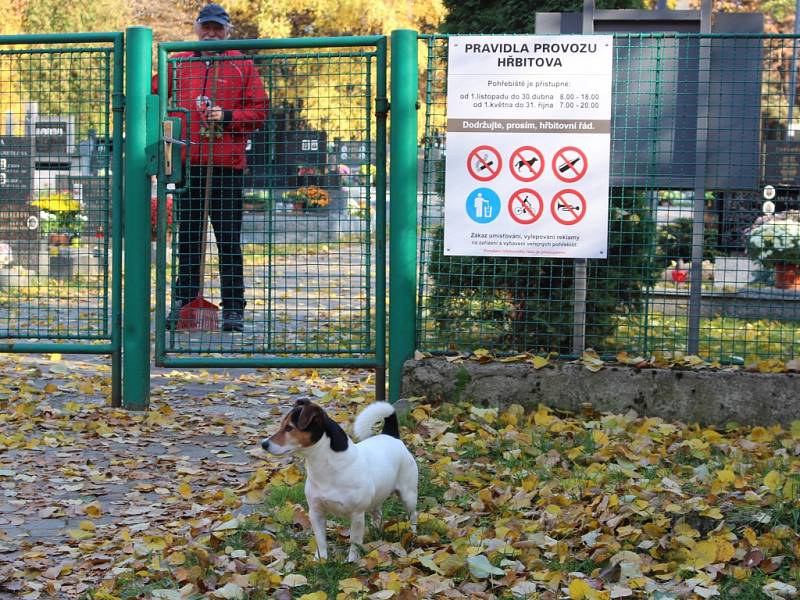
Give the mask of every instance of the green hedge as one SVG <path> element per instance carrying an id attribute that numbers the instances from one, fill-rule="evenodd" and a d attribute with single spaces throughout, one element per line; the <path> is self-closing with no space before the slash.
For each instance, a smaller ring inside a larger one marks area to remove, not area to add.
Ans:
<path id="1" fill-rule="evenodd" d="M 470 350 L 474 348 L 452 348 L 458 344 L 460 331 L 462 343 L 470 338 L 468 331 L 492 332 L 481 339 L 481 345 L 496 351 L 517 352 L 521 351 L 570 353 L 573 324 L 573 295 L 574 261 L 569 259 L 523 258 L 500 258 L 447 256 L 443 254 L 443 230 L 440 226 L 433 233 L 428 271 L 431 280 L 430 293 L 425 304 L 441 339 L 448 339 L 449 349 Z M 640 309 L 644 287 L 653 284 L 662 266 L 654 260 L 656 231 L 645 195 L 633 189 L 614 189 L 610 200 L 609 255 L 607 260 L 588 260 L 587 314 L 586 321 L 587 345 L 602 351 L 606 338 L 613 332 L 615 316 Z"/>

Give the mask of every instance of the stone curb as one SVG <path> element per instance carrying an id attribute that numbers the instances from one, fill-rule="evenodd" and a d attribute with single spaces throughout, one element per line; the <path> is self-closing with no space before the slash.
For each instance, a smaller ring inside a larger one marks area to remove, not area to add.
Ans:
<path id="1" fill-rule="evenodd" d="M 403 397 L 422 396 L 434 401 L 467 401 L 483 406 L 506 406 L 517 403 L 529 410 L 534 410 L 540 405 L 576 412 L 587 402 L 600 412 L 622 413 L 632 410 L 641 415 L 701 424 L 723 426 L 732 422 L 744 425 L 765 425 L 780 424 L 787 428 L 793 420 L 800 419 L 800 374 L 766 374 L 730 371 L 659 369 L 638 369 L 621 366 L 609 366 L 593 373 L 581 365 L 566 363 L 556 363 L 537 370 L 530 363 L 479 363 L 475 361 L 449 362 L 442 357 L 420 360 L 409 360 L 404 364 L 401 391 Z"/>

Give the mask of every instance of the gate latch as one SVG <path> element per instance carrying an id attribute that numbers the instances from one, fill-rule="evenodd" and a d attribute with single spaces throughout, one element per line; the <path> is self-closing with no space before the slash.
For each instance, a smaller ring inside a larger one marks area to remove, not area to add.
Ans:
<path id="1" fill-rule="evenodd" d="M 164 168 L 165 182 L 179 184 L 183 181 L 182 149 L 188 143 L 180 139 L 181 135 L 181 119 L 178 117 L 167 117 L 162 124 L 162 136 L 164 156 Z"/>

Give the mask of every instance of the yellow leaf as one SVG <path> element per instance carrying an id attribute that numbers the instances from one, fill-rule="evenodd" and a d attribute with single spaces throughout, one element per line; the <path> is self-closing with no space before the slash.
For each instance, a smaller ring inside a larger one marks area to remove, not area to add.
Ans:
<path id="1" fill-rule="evenodd" d="M 731 543 L 726 540 L 717 540 L 716 545 L 717 547 L 716 562 L 721 562 L 726 563 L 730 561 L 734 556 L 736 551 L 734 547 Z"/>
<path id="2" fill-rule="evenodd" d="M 571 600 L 583 600 L 588 598 L 592 589 L 587 582 L 581 579 L 574 579 L 570 584 L 568 590 Z"/>
<path id="3" fill-rule="evenodd" d="M 307 585 L 308 581 L 306 577 L 302 575 L 296 574 L 290 574 L 285 576 L 281 582 L 281 585 L 288 587 L 298 587 Z"/>
<path id="4" fill-rule="evenodd" d="M 602 431 L 596 429 L 592 431 L 592 438 L 595 444 L 602 446 L 605 446 L 609 441 L 608 436 Z"/>
<path id="5" fill-rule="evenodd" d="M 697 543 L 690 553 L 691 562 L 692 566 L 698 569 L 701 569 L 715 562 L 717 557 L 717 545 L 712 541 L 702 541 Z"/>
<path id="6" fill-rule="evenodd" d="M 184 482 L 178 486 L 177 491 L 179 495 L 183 498 L 187 500 L 193 496 L 191 487 L 188 483 Z"/>
<path id="7" fill-rule="evenodd" d="M 93 522 L 86 520 L 82 520 L 79 524 L 79 528 L 84 531 L 93 531 L 97 528 Z"/>
<path id="8" fill-rule="evenodd" d="M 418 423 L 428 418 L 427 412 L 423 408 L 419 407 L 412 410 L 410 414 Z"/>
<path id="9" fill-rule="evenodd" d="M 101 508 L 99 502 L 96 501 L 88 504 L 84 507 L 84 511 L 86 515 L 92 518 L 96 518 L 100 517 L 102 513 Z"/>
<path id="10" fill-rule="evenodd" d="M 763 427 L 757 426 L 752 429 L 749 436 L 750 440 L 761 443 L 768 443 L 772 442 L 774 438 L 773 434 Z"/>
<path id="11" fill-rule="evenodd" d="M 583 455 L 584 450 L 583 447 L 574 447 L 566 452 L 566 456 L 571 460 L 574 460 Z"/>
<path id="12" fill-rule="evenodd" d="M 90 532 L 84 530 L 78 529 L 71 529 L 67 532 L 70 538 L 77 540 L 83 540 L 88 539 L 94 536 L 94 534 Z"/>
<path id="13" fill-rule="evenodd" d="M 181 552 L 175 552 L 170 554 L 167 560 L 168 563 L 173 566 L 179 566 L 184 564 L 186 560 L 185 554 Z"/>
<path id="14" fill-rule="evenodd" d="M 768 487 L 771 492 L 775 493 L 782 484 L 783 482 L 783 476 L 778 472 L 772 469 L 764 478 L 763 483 Z"/>
<path id="15" fill-rule="evenodd" d="M 706 517 L 719 520 L 725 516 L 721 512 L 717 507 L 710 507 L 710 508 L 700 512 L 699 515 Z"/>
<path id="16" fill-rule="evenodd" d="M 585 368 L 593 372 L 596 372 L 603 369 L 605 365 L 604 361 L 595 354 L 587 351 L 582 354 L 581 361 Z"/>
<path id="17" fill-rule="evenodd" d="M 526 360 L 529 356 L 525 354 L 516 354 L 518 355 L 508 356 L 500 359 L 499 362 L 507 363 L 516 362 L 520 362 Z"/>
<path id="18" fill-rule="evenodd" d="M 317 591 L 300 596 L 298 600 L 327 600 L 327 594 L 322 591 Z"/>
<path id="19" fill-rule="evenodd" d="M 757 535 L 753 529 L 749 527 L 745 527 L 742 532 L 742 535 L 747 541 L 751 546 L 756 547 L 758 543 Z"/>
<path id="20" fill-rule="evenodd" d="M 359 579 L 353 578 L 350 578 L 339 581 L 339 588 L 344 592 L 349 594 L 365 592 L 368 590 Z"/>
<path id="21" fill-rule="evenodd" d="M 741 581 L 746 579 L 750 577 L 750 570 L 742 567 L 735 566 L 732 570 L 732 573 L 735 578 Z"/>
<path id="22" fill-rule="evenodd" d="M 791 479 L 787 479 L 784 485 L 782 492 L 785 500 L 789 500 L 792 501 L 797 499 L 798 495 L 798 485 L 796 481 Z"/>
<path id="23" fill-rule="evenodd" d="M 51 361 L 56 362 L 61 361 L 62 357 L 63 356 L 59 353 L 50 353 L 49 357 Z"/>
<path id="24" fill-rule="evenodd" d="M 534 415 L 534 422 L 536 425 L 545 426 L 552 422 L 555 418 L 550 412 L 548 408 L 542 405 L 540 405 L 537 411 Z"/>
<path id="25" fill-rule="evenodd" d="M 546 366 L 550 363 L 549 359 L 539 356 L 534 356 L 527 361 L 532 364 L 537 370 L 542 368 Z"/>
<path id="26" fill-rule="evenodd" d="M 95 600 L 121 600 L 121 598 L 110 593 L 105 591 L 99 590 L 101 591 L 94 591 L 93 596 Z"/>
<path id="27" fill-rule="evenodd" d="M 733 483 L 736 479 L 735 475 L 732 470 L 727 469 L 723 469 L 716 472 L 717 477 L 720 482 L 727 484 Z"/>
<path id="28" fill-rule="evenodd" d="M 58 387 L 54 382 L 53 384 L 52 382 L 45 385 L 44 390 L 47 394 L 52 393 L 58 391 Z"/>
<path id="29" fill-rule="evenodd" d="M 165 549 L 167 544 L 163 537 L 157 536 L 145 536 L 144 543 L 147 548 L 152 551 L 161 551 Z"/>

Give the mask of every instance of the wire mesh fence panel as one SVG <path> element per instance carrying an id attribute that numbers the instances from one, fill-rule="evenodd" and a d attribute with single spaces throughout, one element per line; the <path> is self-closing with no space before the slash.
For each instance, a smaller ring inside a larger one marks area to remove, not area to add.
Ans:
<path id="1" fill-rule="evenodd" d="M 115 181 L 113 151 L 115 133 L 121 140 L 121 127 L 114 127 L 113 106 L 116 94 L 121 98 L 121 33 L 96 42 L 97 34 L 90 34 L 84 42 L 79 35 L 71 35 L 72 42 L 36 43 L 35 36 L 4 37 L 0 43 L 0 338 L 31 341 L 38 340 L 66 341 L 86 340 L 93 343 L 112 338 L 112 309 L 115 296 L 111 239 Z"/>
<path id="2" fill-rule="evenodd" d="M 185 189 L 175 194 L 172 244 L 169 252 L 166 353 L 349 356 L 375 354 L 376 344 L 376 185 L 378 162 L 375 108 L 377 70 L 375 49 L 349 48 L 281 49 L 245 53 L 232 51 L 208 57 L 187 53 L 169 55 L 170 96 L 167 110 L 184 108 L 188 127 L 189 165 Z M 203 324 L 184 319 L 202 299 L 206 310 L 216 314 L 217 322 Z"/>
<path id="3" fill-rule="evenodd" d="M 732 363 L 771 358 L 787 361 L 797 356 L 800 337 L 800 285 L 794 273 L 800 260 L 799 143 L 793 134 L 799 116 L 791 83 L 792 59 L 798 40 L 793 36 L 763 35 L 615 34 L 614 45 L 608 259 L 588 259 L 586 305 L 575 303 L 575 261 L 570 259 L 446 256 L 443 251 L 447 93 L 447 36 L 421 36 L 421 52 L 427 66 L 423 88 L 425 116 L 417 333 L 419 349 L 434 352 L 463 352 L 482 347 L 501 354 L 528 352 L 574 355 L 576 319 L 585 320 L 584 345 L 606 355 L 697 354 L 706 359 Z"/>

